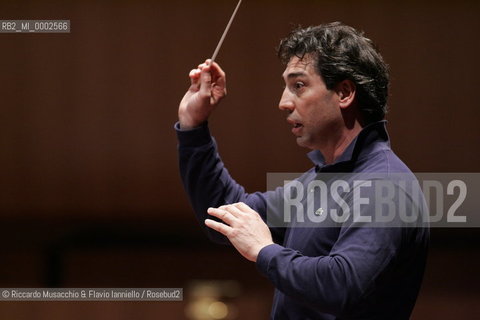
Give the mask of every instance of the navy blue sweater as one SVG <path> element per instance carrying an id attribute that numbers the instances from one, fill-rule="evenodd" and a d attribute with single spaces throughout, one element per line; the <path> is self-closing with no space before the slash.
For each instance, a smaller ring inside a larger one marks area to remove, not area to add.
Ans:
<path id="1" fill-rule="evenodd" d="M 399 224 L 374 226 L 350 220 L 332 225 L 327 220 L 317 225 L 297 223 L 304 219 L 295 219 L 287 225 L 269 223 L 275 244 L 264 247 L 259 253 L 256 264 L 259 271 L 271 280 L 275 288 L 271 319 L 408 319 L 413 309 L 417 297 L 424 271 L 429 235 L 428 227 L 409 227 Z M 211 218 L 206 212 L 207 208 L 238 202 L 244 202 L 255 210 L 267 221 L 273 216 L 272 221 L 283 216 L 283 199 L 285 190 L 281 187 L 265 192 L 246 193 L 244 189 L 231 178 L 219 156 L 215 141 L 211 136 L 207 125 L 191 130 L 181 131 L 177 122 L 175 126 L 179 142 L 179 160 L 182 180 L 200 224 L 214 242 L 229 243 L 223 235 L 206 227 L 203 222 L 207 218 Z M 333 164 L 326 165 L 320 151 L 312 151 L 309 155 L 315 166 L 297 179 L 305 185 L 325 173 L 344 173 L 382 174 L 383 179 L 391 174 L 401 174 L 414 179 L 409 169 L 391 150 L 384 122 L 378 122 L 365 128 Z M 399 206 L 399 199 L 403 199 L 407 211 L 412 211 L 415 204 L 410 191 L 396 186 L 404 196 L 394 196 L 394 205 Z M 365 189 L 369 203 L 361 206 L 361 216 L 369 216 L 376 210 L 374 194 Z"/>

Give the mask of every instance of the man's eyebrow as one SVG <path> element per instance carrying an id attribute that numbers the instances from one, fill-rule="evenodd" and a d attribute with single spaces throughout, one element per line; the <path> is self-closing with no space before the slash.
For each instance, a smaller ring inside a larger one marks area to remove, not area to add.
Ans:
<path id="1" fill-rule="evenodd" d="M 288 79 L 295 78 L 299 77 L 306 76 L 306 73 L 304 72 L 293 72 L 288 74 L 287 74 L 286 78 Z"/>

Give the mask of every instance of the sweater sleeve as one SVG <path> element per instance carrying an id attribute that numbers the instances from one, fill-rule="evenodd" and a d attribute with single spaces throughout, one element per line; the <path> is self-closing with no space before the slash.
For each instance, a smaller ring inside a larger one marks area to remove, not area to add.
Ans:
<path id="1" fill-rule="evenodd" d="M 260 272 L 269 278 L 277 289 L 296 300 L 310 305 L 324 312 L 328 312 L 337 316 L 345 316 L 350 308 L 357 306 L 369 290 L 373 289 L 376 279 L 391 266 L 401 241 L 399 235 L 402 229 L 358 228 L 348 228 L 340 237 L 330 255 L 323 256 L 309 257 L 295 250 L 275 244 L 263 248 L 259 253 L 256 264 Z"/>
<path id="2" fill-rule="evenodd" d="M 250 194 L 246 193 L 244 188 L 233 179 L 224 165 L 218 153 L 215 140 L 211 137 L 207 122 L 198 128 L 187 130 L 181 130 L 177 122 L 175 128 L 178 140 L 179 167 L 182 181 L 198 221 L 211 240 L 220 243 L 229 244 L 228 239 L 220 233 L 205 226 L 204 219 L 213 217 L 207 214 L 207 208 L 240 202 L 244 202 L 259 213 L 266 222 L 267 202 L 275 200 L 274 192 L 257 192 Z M 284 228 L 271 228 L 273 240 L 280 243 L 283 239 Z"/>
<path id="3" fill-rule="evenodd" d="M 397 220 L 391 224 L 357 222 L 353 219 L 344 223 L 339 229 L 338 237 L 329 254 L 320 256 L 307 256 L 297 250 L 275 244 L 264 247 L 259 253 L 256 264 L 259 271 L 272 281 L 275 287 L 286 295 L 300 302 L 339 317 L 345 317 L 349 315 L 350 310 L 358 310 L 370 303 L 369 297 L 378 295 L 382 289 L 382 283 L 393 275 L 398 275 L 401 268 L 403 256 L 408 255 L 415 255 L 414 250 L 420 246 L 413 242 L 421 243 L 425 241 L 417 236 L 418 229 L 399 225 Z M 362 206 L 361 211 L 361 216 L 373 216 L 375 208 L 373 204 Z M 414 203 L 407 200 L 407 210 L 413 210 Z M 305 232 L 300 229 L 293 228 L 289 234 Z M 409 248 L 405 245 L 412 241 Z M 403 190 L 397 190 L 400 194 Z M 394 288 L 386 288 L 387 291 Z"/>

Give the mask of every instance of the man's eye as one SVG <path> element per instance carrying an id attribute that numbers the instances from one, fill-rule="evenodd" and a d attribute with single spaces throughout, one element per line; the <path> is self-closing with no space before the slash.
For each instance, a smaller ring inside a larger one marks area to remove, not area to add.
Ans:
<path id="1" fill-rule="evenodd" d="M 294 85 L 295 89 L 297 89 L 297 90 L 302 88 L 306 85 L 302 82 L 296 82 Z"/>

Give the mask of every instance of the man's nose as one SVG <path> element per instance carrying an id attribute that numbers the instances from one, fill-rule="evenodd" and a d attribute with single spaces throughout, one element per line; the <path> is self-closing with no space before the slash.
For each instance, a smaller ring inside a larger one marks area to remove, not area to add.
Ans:
<path id="1" fill-rule="evenodd" d="M 293 112 L 294 108 L 294 104 L 288 91 L 288 88 L 284 88 L 286 89 L 284 90 L 279 103 L 278 108 L 283 111 L 288 111 L 289 113 Z"/>

